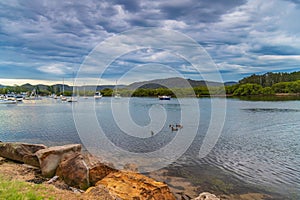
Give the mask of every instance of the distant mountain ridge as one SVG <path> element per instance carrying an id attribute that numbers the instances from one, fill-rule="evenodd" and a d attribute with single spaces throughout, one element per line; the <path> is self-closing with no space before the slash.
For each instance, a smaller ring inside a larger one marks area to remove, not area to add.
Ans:
<path id="1" fill-rule="evenodd" d="M 207 86 L 213 86 L 232 85 L 238 83 L 236 82 L 225 82 L 224 84 L 219 82 L 210 81 L 186 79 L 178 77 L 173 77 L 175 78 L 157 79 L 148 81 L 136 82 L 131 84 L 126 87 L 128 89 L 134 89 L 139 88 L 148 89 L 167 88 L 165 87 L 172 88 L 186 88 L 190 87 Z"/>
<path id="2" fill-rule="evenodd" d="M 172 88 L 185 88 L 189 87 L 206 86 L 222 86 L 223 84 L 224 83 L 210 81 L 198 80 L 186 79 L 178 77 L 172 77 L 174 78 L 158 79 L 146 81 L 137 82 L 127 85 L 117 85 L 119 89 L 123 88 L 130 89 L 142 88 L 147 89 L 154 89 L 167 87 Z M 63 85 L 63 84 L 46 85 L 42 84 L 34 85 L 27 83 L 20 86 L 21 87 L 25 88 L 30 91 L 37 88 L 37 86 L 39 90 L 45 90 L 62 91 Z M 85 87 L 85 90 L 98 90 L 98 91 L 106 88 L 113 89 L 116 87 L 115 85 L 87 85 L 83 86 L 77 86 L 78 90 L 83 90 Z M 67 91 L 72 91 L 73 87 L 66 84 L 64 84 L 64 90 Z M 225 81 L 224 86 L 237 84 L 238 83 L 233 81 L 231 82 L 226 82 Z M 8 86 L 0 85 L 0 89 Z"/>
<path id="3" fill-rule="evenodd" d="M 26 88 L 28 90 L 33 90 L 33 89 L 38 87 L 40 91 L 41 90 L 47 90 L 51 89 L 55 91 L 62 91 L 63 86 L 64 88 L 64 90 L 67 91 L 71 91 L 73 90 L 73 86 L 70 86 L 66 84 L 62 85 L 64 84 L 45 85 L 44 84 L 32 85 L 28 83 L 21 85 L 20 87 Z M 78 90 L 84 90 L 84 87 L 87 91 L 90 90 L 95 90 L 96 87 L 96 90 L 101 90 L 105 88 L 113 89 L 116 86 L 114 85 L 97 85 L 99 86 L 93 85 L 87 85 L 85 86 L 77 86 Z M 124 88 L 126 86 L 124 85 L 119 85 L 116 87 L 120 88 Z"/>

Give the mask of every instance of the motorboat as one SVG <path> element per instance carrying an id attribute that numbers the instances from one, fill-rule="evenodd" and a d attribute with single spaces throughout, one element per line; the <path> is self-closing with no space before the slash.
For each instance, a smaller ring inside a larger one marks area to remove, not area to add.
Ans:
<path id="1" fill-rule="evenodd" d="M 158 96 L 159 100 L 171 100 L 171 96 L 168 96 L 164 95 L 162 96 Z"/>
<path id="2" fill-rule="evenodd" d="M 7 100 L 16 100 L 16 96 L 13 94 L 7 94 L 5 98 Z"/>
<path id="3" fill-rule="evenodd" d="M 67 97 L 66 97 L 62 95 L 61 94 L 60 98 L 62 102 L 63 102 L 67 101 Z"/>
<path id="4" fill-rule="evenodd" d="M 0 104 L 15 104 L 18 102 L 15 100 L 1 99 L 0 102 Z"/>
<path id="5" fill-rule="evenodd" d="M 23 101 L 24 98 L 23 95 L 16 95 L 15 97 L 16 101 L 20 102 Z"/>
<path id="6" fill-rule="evenodd" d="M 95 92 L 94 97 L 94 99 L 101 99 L 102 97 L 102 96 L 101 92 Z"/>

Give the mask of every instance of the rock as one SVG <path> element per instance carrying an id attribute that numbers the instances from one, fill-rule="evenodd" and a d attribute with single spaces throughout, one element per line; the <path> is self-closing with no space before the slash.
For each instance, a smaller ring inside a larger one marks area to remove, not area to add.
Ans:
<path id="1" fill-rule="evenodd" d="M 97 183 L 96 186 L 101 186 L 99 187 L 105 186 L 109 190 L 110 194 L 121 199 L 125 199 L 154 200 L 175 200 L 175 196 L 171 193 L 169 188 L 165 183 L 155 181 L 155 180 L 145 176 L 141 174 L 130 172 L 122 172 L 118 171 L 120 172 L 115 172 L 111 173 Z"/>
<path id="2" fill-rule="evenodd" d="M 84 195 L 86 197 L 89 199 L 92 199 L 97 200 L 95 199 L 104 200 L 116 200 L 117 198 L 111 195 L 108 189 L 105 187 L 101 185 L 100 185 L 96 187 L 91 187 L 87 189 Z"/>
<path id="3" fill-rule="evenodd" d="M 100 163 L 97 163 L 99 164 L 90 167 L 89 170 L 89 180 L 91 185 L 95 185 L 97 182 L 105 177 L 109 174 L 113 172 L 117 172 L 118 170 L 112 168 L 104 164 Z"/>
<path id="4" fill-rule="evenodd" d="M 48 177 L 53 177 L 60 162 L 66 158 L 80 152 L 81 150 L 81 145 L 79 144 L 70 144 L 72 145 L 56 146 L 45 149 L 40 150 L 35 153 L 38 158 L 43 176 Z"/>
<path id="5" fill-rule="evenodd" d="M 192 198 L 188 195 L 182 192 L 178 193 L 175 193 L 175 195 L 176 199 L 181 200 L 191 200 Z"/>
<path id="6" fill-rule="evenodd" d="M 37 167 L 41 167 L 40 166 L 37 156 L 35 154 L 37 151 L 48 148 L 45 145 L 39 144 L 16 143 L 15 143 L 0 143 L 0 156 L 6 158 L 16 161 L 20 162 Z"/>
<path id="7" fill-rule="evenodd" d="M 66 183 L 71 186 L 80 188 L 81 189 L 86 189 L 90 186 L 95 185 L 95 183 L 102 179 L 110 173 L 118 171 L 114 169 L 101 163 L 99 159 L 90 155 L 84 156 L 79 153 L 70 156 L 61 161 L 56 171 L 56 175 L 60 177 Z"/>
<path id="8" fill-rule="evenodd" d="M 48 184 L 52 184 L 58 180 L 59 178 L 59 176 L 56 176 L 52 177 L 49 181 L 45 182 Z"/>
<path id="9" fill-rule="evenodd" d="M 219 200 L 221 199 L 215 196 L 215 195 L 208 192 L 204 192 L 200 194 L 198 194 L 200 195 L 192 200 Z"/>
<path id="10" fill-rule="evenodd" d="M 60 177 L 64 182 L 70 186 L 77 187 L 81 189 L 86 189 L 90 186 L 89 179 L 89 170 L 87 165 L 82 155 L 78 153 L 73 155 L 62 161 L 61 162 L 58 167 L 56 171 L 56 175 Z"/>

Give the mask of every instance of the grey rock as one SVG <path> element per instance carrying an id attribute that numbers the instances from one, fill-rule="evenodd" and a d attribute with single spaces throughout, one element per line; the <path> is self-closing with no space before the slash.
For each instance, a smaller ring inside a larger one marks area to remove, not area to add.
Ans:
<path id="1" fill-rule="evenodd" d="M 80 152 L 81 150 L 81 145 L 79 144 L 70 144 L 72 145 L 56 146 L 45 149 L 40 150 L 35 153 L 39 161 L 42 173 L 43 176 L 48 177 L 50 178 L 54 176 L 56 172 L 56 170 L 61 161 L 62 160 L 75 154 Z"/>
<path id="2" fill-rule="evenodd" d="M 39 167 L 40 167 L 40 165 L 37 157 L 35 154 L 37 151 L 48 148 L 45 145 L 39 144 L 16 143 L 2 143 L 1 141 L 0 146 L 0 156 L 6 158 L 16 161 L 24 163 L 32 166 Z"/>
<path id="3" fill-rule="evenodd" d="M 200 195 L 192 200 L 219 200 L 221 199 L 215 196 L 215 195 L 208 192 L 204 192 L 200 194 L 198 194 Z"/>

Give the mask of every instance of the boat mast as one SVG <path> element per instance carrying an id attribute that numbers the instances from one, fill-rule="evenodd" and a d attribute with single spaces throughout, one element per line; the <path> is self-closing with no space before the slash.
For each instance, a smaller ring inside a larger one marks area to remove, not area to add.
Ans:
<path id="1" fill-rule="evenodd" d="M 115 90 L 116 95 L 118 93 L 117 90 L 117 81 L 116 79 Z"/>
<path id="2" fill-rule="evenodd" d="M 64 97 L 64 77 L 63 80 L 63 90 L 62 94 Z"/>

